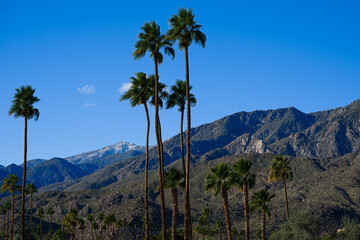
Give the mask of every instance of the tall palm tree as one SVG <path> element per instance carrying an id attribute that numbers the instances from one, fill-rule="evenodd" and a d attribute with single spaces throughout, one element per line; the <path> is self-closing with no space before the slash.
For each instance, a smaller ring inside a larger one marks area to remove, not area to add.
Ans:
<path id="1" fill-rule="evenodd" d="M 191 103 L 190 96 L 189 68 L 188 51 L 189 46 L 191 45 L 193 41 L 197 44 L 199 44 L 203 47 L 205 47 L 206 41 L 206 35 L 200 30 L 202 26 L 197 24 L 197 23 L 194 19 L 195 15 L 192 13 L 192 9 L 188 9 L 180 8 L 177 15 L 174 15 L 169 19 L 170 29 L 167 33 L 168 37 L 167 38 L 172 41 L 178 41 L 180 50 L 184 50 L 185 60 L 185 69 L 187 113 L 187 162 L 185 182 L 186 182 L 185 193 L 185 203 L 184 236 L 185 239 L 192 239 L 192 228 L 190 206 L 190 196 L 189 198 L 190 190 L 190 177 L 189 173 L 190 169 L 190 148 L 191 114 L 190 107 Z"/>
<path id="2" fill-rule="evenodd" d="M 9 174 L 8 177 L 3 179 L 3 183 L 1 186 L 1 192 L 3 193 L 8 191 L 9 192 L 12 194 L 12 204 L 11 202 L 12 210 L 11 224 L 10 231 L 10 238 L 11 240 L 13 236 L 14 222 L 14 212 L 15 196 L 15 192 L 21 190 L 21 185 L 18 184 L 20 180 L 17 175 L 13 174 Z"/>
<path id="3" fill-rule="evenodd" d="M 164 240 L 166 237 L 166 229 L 165 204 L 163 184 L 163 158 L 161 136 L 159 119 L 158 90 L 158 82 L 159 78 L 158 69 L 158 65 L 163 62 L 163 56 L 160 51 L 164 48 L 164 53 L 170 55 L 174 58 L 175 54 L 170 41 L 166 39 L 164 34 L 161 34 L 160 30 L 160 26 L 153 21 L 149 23 L 145 23 L 141 28 L 142 32 L 138 36 L 138 40 L 135 45 L 135 50 L 133 56 L 135 60 L 139 60 L 148 52 L 150 53 L 150 57 L 153 59 L 155 68 L 155 129 L 157 145 L 157 149 L 159 166 L 159 176 L 160 190 L 162 225 L 162 235 Z"/>
<path id="4" fill-rule="evenodd" d="M 46 209 L 46 213 L 50 218 L 49 223 L 50 221 L 50 230 L 52 227 L 52 218 L 51 220 L 52 215 L 56 212 L 55 211 L 52 206 L 50 206 Z"/>
<path id="5" fill-rule="evenodd" d="M 185 165 L 184 150 L 183 129 L 183 125 L 184 113 L 186 101 L 186 82 L 178 79 L 175 84 L 171 87 L 171 91 L 168 97 L 167 103 L 166 105 L 166 109 L 172 108 L 176 106 L 178 106 L 178 111 L 180 111 L 181 115 L 180 127 L 181 145 L 182 161 L 184 176 L 186 173 Z M 190 105 L 195 107 L 196 103 L 196 99 L 194 95 L 190 93 Z M 193 86 L 190 86 L 190 91 L 192 87 Z"/>
<path id="6" fill-rule="evenodd" d="M 271 199 L 275 197 L 275 195 L 271 194 L 267 191 L 265 190 L 261 190 L 253 195 L 252 200 L 250 203 L 250 208 L 252 211 L 258 209 L 262 210 L 261 211 L 261 240 L 265 240 L 265 233 L 266 229 L 265 226 L 266 220 L 266 216 L 270 217 L 269 205 L 268 205 L 271 200 Z"/>
<path id="7" fill-rule="evenodd" d="M 25 188 L 26 194 L 30 194 L 30 227 L 32 227 L 33 215 L 33 211 L 32 198 L 33 194 L 38 192 L 37 188 L 33 183 L 32 181 L 29 185 L 28 183 Z"/>
<path id="8" fill-rule="evenodd" d="M 94 228 L 92 228 L 92 225 L 94 221 L 94 218 L 92 214 L 88 214 L 86 218 L 88 220 L 89 224 L 90 227 L 88 227 L 92 229 L 92 237 L 94 240 Z"/>
<path id="9" fill-rule="evenodd" d="M 213 190 L 214 194 L 214 196 L 218 196 L 220 192 L 221 194 L 224 206 L 226 224 L 227 230 L 228 240 L 231 240 L 231 225 L 229 212 L 228 195 L 228 191 L 232 185 L 231 180 L 231 176 L 230 169 L 226 164 L 222 163 L 219 165 L 214 165 L 216 166 L 210 169 L 211 170 L 210 174 L 206 177 L 205 189 L 206 191 L 211 190 Z"/>
<path id="10" fill-rule="evenodd" d="M 102 235 L 103 225 L 103 221 L 105 217 L 104 213 L 103 212 L 99 212 L 101 213 L 98 213 L 97 218 L 100 222 L 99 226 L 100 230 L 100 235 Z"/>
<path id="11" fill-rule="evenodd" d="M 287 193 L 287 189 L 286 185 L 287 181 L 291 181 L 293 178 L 292 168 L 290 167 L 290 163 L 288 158 L 283 158 L 282 155 L 279 155 L 274 158 L 272 163 L 270 167 L 270 171 L 268 180 L 270 184 L 272 181 L 277 182 L 278 180 L 282 180 L 284 186 L 285 206 L 286 218 L 289 219 L 289 211 Z"/>
<path id="12" fill-rule="evenodd" d="M 142 72 L 137 72 L 135 77 L 130 78 L 131 87 L 121 96 L 119 101 L 130 100 L 131 108 L 143 104 L 145 110 L 147 122 L 146 145 L 146 152 L 145 175 L 145 195 L 144 199 L 145 205 L 145 240 L 149 239 L 149 233 L 150 235 L 148 220 L 149 222 L 148 209 L 148 172 L 149 150 L 149 143 L 150 121 L 149 114 L 148 110 L 147 103 L 152 95 L 153 96 L 151 83 L 154 85 L 154 75 L 148 76 Z"/>
<path id="13" fill-rule="evenodd" d="M 41 207 L 40 206 L 37 210 L 36 214 L 40 221 L 40 239 L 44 238 L 43 237 L 42 221 L 43 217 L 44 217 L 44 213 L 45 213 L 43 208 Z"/>
<path id="14" fill-rule="evenodd" d="M 254 186 L 255 182 L 255 175 L 250 173 L 250 169 L 253 163 L 249 161 L 244 158 L 242 158 L 235 163 L 233 167 L 233 173 L 232 175 L 233 179 L 232 181 L 235 185 L 244 195 L 244 204 L 245 232 L 245 239 L 248 240 L 250 239 L 249 220 L 248 197 L 249 193 L 249 189 L 250 189 Z"/>
<path id="15" fill-rule="evenodd" d="M 27 121 L 33 118 L 37 121 L 39 117 L 39 110 L 33 106 L 33 105 L 40 100 L 34 95 L 35 91 L 30 85 L 22 86 L 16 90 L 15 88 L 16 92 L 14 95 L 11 106 L 8 113 L 9 115 L 13 115 L 16 118 L 20 117 L 24 118 L 25 122 L 24 137 L 24 157 L 23 176 L 22 193 L 21 216 L 21 239 L 24 240 L 25 236 L 25 224 L 24 220 L 25 208 L 25 187 L 26 183 L 27 161 Z"/>
<path id="16" fill-rule="evenodd" d="M 168 172 L 165 172 L 164 177 L 164 189 L 171 189 L 172 197 L 172 208 L 173 212 L 172 219 L 172 240 L 175 240 L 176 232 L 177 221 L 179 212 L 178 207 L 178 192 L 177 188 L 180 183 L 181 179 L 185 178 L 184 177 L 184 174 L 176 168 L 172 167 L 173 168 L 170 168 Z"/>

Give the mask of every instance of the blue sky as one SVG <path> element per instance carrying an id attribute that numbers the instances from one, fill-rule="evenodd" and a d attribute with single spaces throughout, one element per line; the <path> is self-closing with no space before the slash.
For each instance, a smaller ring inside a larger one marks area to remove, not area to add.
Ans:
<path id="1" fill-rule="evenodd" d="M 272 109 L 293 106 L 306 113 L 344 106 L 359 98 L 360 80 L 360 16 L 358 12 L 360 5 L 358 1 L 228 1 L 90 1 L 65 1 L 0 1 L 0 164 L 21 163 L 23 159 L 23 120 L 7 116 L 15 88 L 28 84 L 36 88 L 36 95 L 42 100 L 36 105 L 41 112 L 39 121 L 29 123 L 29 136 L 28 159 L 38 158 L 65 157 L 113 144 L 119 141 L 130 141 L 140 145 L 145 145 L 146 122 L 143 107 L 131 108 L 127 102 L 119 103 L 119 88 L 138 71 L 153 74 L 153 64 L 148 55 L 139 61 L 133 61 L 132 54 L 137 36 L 144 22 L 154 20 L 161 26 L 162 32 L 168 29 L 168 19 L 181 7 L 192 8 L 208 39 L 206 48 L 190 46 L 190 80 L 199 103 L 193 108 L 192 123 L 194 127 L 236 112 Z M 184 79 L 184 54 L 176 49 L 176 57 L 174 61 L 166 57 L 159 69 L 160 81 L 172 86 L 176 79 Z M 179 112 L 174 109 L 161 111 L 164 140 L 179 132 Z M 151 143 L 155 145 L 155 136 L 151 134 Z"/>

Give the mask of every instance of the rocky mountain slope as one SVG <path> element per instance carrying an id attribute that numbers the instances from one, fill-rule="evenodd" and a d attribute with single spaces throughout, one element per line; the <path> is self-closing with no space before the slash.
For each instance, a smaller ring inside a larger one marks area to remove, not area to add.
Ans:
<path id="1" fill-rule="evenodd" d="M 347 106 L 331 110 L 307 114 L 293 108 L 287 108 L 274 110 L 247 112 L 241 112 L 230 115 L 211 123 L 202 125 L 191 130 L 191 146 L 192 162 L 216 159 L 221 157 L 245 153 L 280 153 L 284 155 L 302 157 L 316 157 L 325 158 L 341 156 L 351 153 L 360 151 L 360 101 L 358 100 Z M 117 179 L 123 179 L 127 177 L 144 171 L 145 159 L 144 154 L 115 163 L 81 179 L 84 186 L 93 179 L 101 181 L 115 175 Z M 165 166 L 181 158 L 180 135 L 176 135 L 164 142 L 164 154 Z M 156 147 L 150 150 L 149 169 L 157 169 L 157 162 Z M 57 189 L 65 189 L 72 184 L 67 182 L 66 186 L 56 186 Z M 87 186 L 93 186 L 90 182 Z"/>

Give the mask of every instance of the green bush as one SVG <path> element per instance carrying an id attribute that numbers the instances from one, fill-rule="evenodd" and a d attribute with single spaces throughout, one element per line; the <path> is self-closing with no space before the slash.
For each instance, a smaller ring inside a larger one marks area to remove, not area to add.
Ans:
<path id="1" fill-rule="evenodd" d="M 307 212 L 301 212 L 291 217 L 290 217 L 288 221 L 281 225 L 279 230 L 271 235 L 271 240 L 290 240 L 288 239 L 297 240 L 316 240 L 320 239 L 321 218 L 314 216 Z"/>

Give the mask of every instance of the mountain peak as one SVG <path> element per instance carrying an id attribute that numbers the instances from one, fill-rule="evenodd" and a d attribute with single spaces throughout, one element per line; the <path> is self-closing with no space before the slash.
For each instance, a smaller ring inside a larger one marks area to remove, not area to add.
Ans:
<path id="1" fill-rule="evenodd" d="M 132 150 L 143 151 L 144 147 L 143 146 L 139 146 L 133 143 L 129 142 L 125 142 L 121 141 L 113 145 L 110 145 L 99 149 L 69 157 L 64 159 L 72 163 L 78 164 L 81 163 L 85 163 L 90 161 L 121 153 L 127 152 Z"/>

